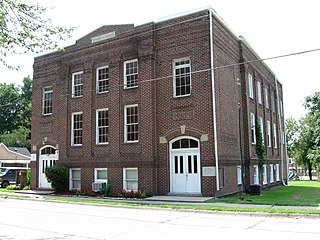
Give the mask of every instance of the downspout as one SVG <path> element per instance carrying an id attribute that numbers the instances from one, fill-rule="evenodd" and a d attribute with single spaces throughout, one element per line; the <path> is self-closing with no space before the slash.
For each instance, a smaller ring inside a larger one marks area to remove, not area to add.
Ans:
<path id="1" fill-rule="evenodd" d="M 279 128 L 280 132 L 280 150 L 281 168 L 281 180 L 283 185 L 286 186 L 288 185 L 284 182 L 284 148 L 283 146 L 285 142 L 285 136 L 282 137 L 282 131 L 284 135 L 284 132 L 282 126 L 282 122 L 280 108 L 280 97 L 278 89 L 278 83 L 276 77 L 277 76 L 274 76 L 276 88 L 277 99 L 278 111 Z M 284 142 L 284 143 L 282 142 L 283 140 Z"/>
<path id="2" fill-rule="evenodd" d="M 216 169 L 215 167 L 216 173 L 216 189 L 218 192 L 220 188 L 219 177 L 219 172 L 218 145 L 218 140 L 217 127 L 216 110 L 215 89 L 214 67 L 213 48 L 213 17 L 212 19 L 213 14 L 213 10 L 211 8 L 209 9 L 209 13 L 210 19 L 209 17 L 210 25 L 210 58 L 211 78 L 212 85 L 211 83 L 212 89 L 212 115 L 213 125 L 214 145 L 214 149 L 215 163 Z"/>

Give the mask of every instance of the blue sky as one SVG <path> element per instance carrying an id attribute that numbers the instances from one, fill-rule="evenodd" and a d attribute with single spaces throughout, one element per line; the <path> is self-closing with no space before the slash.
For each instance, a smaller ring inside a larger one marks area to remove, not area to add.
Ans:
<path id="1" fill-rule="evenodd" d="M 320 7 L 320 1 L 316 0 L 270 0 L 266 1 L 246 0 L 165 0 L 158 1 L 144 0 L 131 1 L 127 0 L 109 2 L 104 0 L 78 1 L 54 0 L 40 0 L 41 5 L 56 7 L 47 13 L 54 23 L 69 26 L 79 26 L 72 38 L 60 44 L 64 46 L 72 45 L 78 39 L 90 32 L 103 25 L 127 23 L 133 23 L 137 25 L 173 15 L 178 13 L 211 6 L 225 21 L 234 32 L 245 37 L 261 58 L 270 57 L 313 49 L 320 48 L 320 33 L 319 29 L 320 17 L 319 11 Z M 304 97 L 320 90 L 320 81 L 318 71 L 320 63 L 320 51 L 311 53 L 273 60 L 266 61 L 269 67 L 276 73 L 284 88 L 284 103 L 285 117 L 300 117 L 304 112 L 302 105 Z M 0 65 L 0 82 L 21 84 L 23 77 L 28 75 L 32 76 L 33 53 L 23 56 L 12 56 L 9 60 L 21 66 L 21 72 L 9 70 Z"/>

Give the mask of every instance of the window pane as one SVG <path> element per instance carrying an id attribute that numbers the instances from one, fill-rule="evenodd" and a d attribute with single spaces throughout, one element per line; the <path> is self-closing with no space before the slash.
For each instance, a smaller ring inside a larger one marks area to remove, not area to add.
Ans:
<path id="1" fill-rule="evenodd" d="M 72 170 L 71 174 L 72 172 L 72 179 L 78 179 L 79 181 L 81 172 L 80 170 Z"/>
<path id="2" fill-rule="evenodd" d="M 198 167 L 197 162 L 197 155 L 192 156 L 194 157 L 194 173 L 198 173 L 198 172 L 197 165 Z"/>
<path id="3" fill-rule="evenodd" d="M 188 155 L 188 173 L 192 173 L 192 159 L 190 155 Z"/>
<path id="4" fill-rule="evenodd" d="M 180 156 L 180 173 L 184 173 L 184 169 L 183 171 L 184 167 L 183 156 Z"/>
<path id="5" fill-rule="evenodd" d="M 129 180 L 133 180 L 138 179 L 138 170 L 136 169 L 127 169 L 126 172 L 126 179 Z"/>
<path id="6" fill-rule="evenodd" d="M 107 179 L 107 170 L 97 170 L 97 179 Z"/>
<path id="7" fill-rule="evenodd" d="M 175 162 L 174 160 L 174 165 L 175 173 L 178 174 L 178 156 L 175 156 L 174 158 Z"/>

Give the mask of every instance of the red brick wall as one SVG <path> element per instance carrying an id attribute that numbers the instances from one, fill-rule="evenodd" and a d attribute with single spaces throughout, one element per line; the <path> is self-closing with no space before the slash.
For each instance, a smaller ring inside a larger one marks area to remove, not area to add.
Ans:
<path id="1" fill-rule="evenodd" d="M 32 137 L 35 154 L 42 147 L 46 136 L 47 143 L 59 148 L 60 154 L 59 162 L 71 168 L 81 168 L 82 190 L 90 191 L 93 180 L 94 168 L 108 168 L 108 177 L 115 189 L 123 189 L 123 167 L 137 167 L 139 174 L 139 189 L 155 194 L 165 195 L 170 191 L 169 144 L 160 143 L 159 138 L 164 137 L 168 142 L 177 137 L 185 135 L 199 139 L 203 136 L 208 136 L 208 141 L 200 141 L 200 166 L 215 166 L 211 83 L 209 14 L 207 10 L 157 23 L 146 24 L 134 28 L 130 25 L 103 27 L 77 41 L 76 45 L 66 48 L 66 52 L 58 52 L 36 58 L 34 66 Z M 241 43 L 215 16 L 213 20 L 214 67 L 216 106 L 219 165 L 224 174 L 222 188 L 216 192 L 216 177 L 201 177 L 201 191 L 204 196 L 218 196 L 242 191 L 237 184 L 236 168 L 246 161 L 249 181 L 250 183 L 250 159 L 255 157 L 255 152 L 248 137 L 248 114 L 257 108 L 255 102 L 250 102 L 247 97 L 245 76 L 247 72 L 251 72 L 263 79 L 274 89 L 272 82 L 272 73 L 261 64 L 254 64 L 240 68 L 240 66 L 228 67 L 223 66 L 237 64 L 241 59 L 242 52 L 245 61 L 255 57 L 246 46 Z M 191 61 L 192 77 L 192 96 L 177 98 L 173 97 L 172 60 L 189 57 Z M 139 114 L 139 143 L 124 143 L 124 105 L 138 104 Z M 109 144 L 101 146 L 95 144 L 95 123 L 96 109 L 109 108 Z M 139 77 L 140 85 L 134 89 L 123 89 L 123 61 L 138 58 Z M 80 148 L 71 146 L 71 113 L 83 111 L 83 144 Z M 101 94 L 95 92 L 96 67 L 109 65 L 109 92 Z M 42 87 L 53 84 L 53 114 L 49 116 L 41 116 Z M 80 98 L 71 98 L 71 74 L 78 71 L 84 71 L 84 96 Z M 112 31 L 116 31 L 116 38 L 90 44 L 91 37 Z M 274 162 L 279 161 L 279 151 L 267 151 L 267 158 Z M 262 109 L 256 109 L 265 114 L 267 119 L 275 119 L 275 115 Z M 35 174 L 32 174 L 33 186 L 38 186 Z M 186 127 L 185 133 L 181 133 L 181 125 Z"/>

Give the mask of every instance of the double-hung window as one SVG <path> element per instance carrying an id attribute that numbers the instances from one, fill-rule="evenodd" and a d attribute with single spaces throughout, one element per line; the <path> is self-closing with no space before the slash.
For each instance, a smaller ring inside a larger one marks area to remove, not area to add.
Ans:
<path id="1" fill-rule="evenodd" d="M 264 89 L 265 93 L 265 106 L 268 110 L 269 108 L 269 89 L 267 88 Z"/>
<path id="2" fill-rule="evenodd" d="M 184 58 L 186 59 L 181 59 L 173 61 L 173 70 L 174 68 L 173 75 L 174 75 L 173 82 L 173 93 L 174 97 L 180 97 L 187 96 L 191 95 L 191 62 L 189 58 Z"/>
<path id="3" fill-rule="evenodd" d="M 255 120 L 255 115 L 254 113 L 250 113 L 250 120 L 251 136 L 252 144 L 256 144 L 256 135 Z"/>
<path id="4" fill-rule="evenodd" d="M 274 181 L 274 168 L 273 164 L 271 164 L 269 165 L 270 171 L 270 183 L 273 183 Z"/>
<path id="5" fill-rule="evenodd" d="M 136 104 L 134 105 L 129 105 L 125 106 L 124 113 L 124 127 L 125 125 L 124 134 L 124 142 L 128 143 L 137 142 L 139 141 L 139 126 L 138 109 L 138 105 Z"/>
<path id="6" fill-rule="evenodd" d="M 83 95 L 83 72 L 81 71 L 82 72 L 77 72 L 72 74 L 72 96 L 73 98 L 82 97 Z"/>
<path id="7" fill-rule="evenodd" d="M 132 59 L 134 60 L 125 61 L 124 64 L 124 87 L 125 89 L 138 87 L 138 59 Z"/>
<path id="8" fill-rule="evenodd" d="M 254 82 L 253 77 L 249 72 L 248 77 L 249 93 L 249 97 L 252 99 L 254 99 Z"/>
<path id="9" fill-rule="evenodd" d="M 273 125 L 273 130 L 274 144 L 274 148 L 277 148 L 277 127 L 275 122 Z"/>
<path id="10" fill-rule="evenodd" d="M 83 129 L 82 131 L 83 125 L 83 113 L 81 112 L 75 112 L 77 113 L 72 113 L 72 123 L 71 130 L 72 128 L 71 145 L 74 146 L 80 146 L 82 145 L 82 141 Z"/>
<path id="11" fill-rule="evenodd" d="M 127 191 L 138 191 L 138 168 L 124 168 L 123 171 L 123 188 Z"/>
<path id="12" fill-rule="evenodd" d="M 262 137 L 261 135 L 262 139 L 262 143 L 264 144 L 264 122 L 262 117 L 260 117 L 260 125 L 261 133 Z"/>
<path id="13" fill-rule="evenodd" d="M 270 121 L 267 121 L 267 139 L 268 143 L 267 141 L 268 147 L 271 147 L 272 143 L 271 145 L 271 125 Z"/>
<path id="14" fill-rule="evenodd" d="M 81 190 L 81 169 L 79 168 L 71 168 L 69 171 L 70 180 L 69 184 L 70 186 L 70 190 Z"/>
<path id="15" fill-rule="evenodd" d="M 52 86 L 47 86 L 43 88 L 42 106 L 42 114 L 45 115 L 51 115 L 52 113 L 52 101 L 53 91 Z"/>
<path id="16" fill-rule="evenodd" d="M 242 184 L 242 169 L 240 165 L 238 165 L 237 168 L 237 181 L 238 185 Z"/>
<path id="17" fill-rule="evenodd" d="M 262 175 L 263 173 L 263 183 L 264 185 L 267 184 L 267 165 L 265 164 L 264 163 L 263 167 L 262 171 L 263 169 Z"/>
<path id="18" fill-rule="evenodd" d="M 259 184 L 259 170 L 258 165 L 254 165 L 253 167 L 253 171 L 254 179 L 253 177 L 254 183 L 255 184 Z"/>
<path id="19" fill-rule="evenodd" d="M 258 101 L 259 104 L 262 104 L 262 88 L 261 83 L 259 80 L 257 83 L 257 87 Z"/>
<path id="20" fill-rule="evenodd" d="M 96 73 L 96 87 L 97 93 L 101 93 L 108 92 L 109 88 L 109 70 L 108 66 L 104 66 L 106 67 L 101 67 L 97 68 Z"/>
<path id="21" fill-rule="evenodd" d="M 97 182 L 103 182 L 107 183 L 108 181 L 108 175 L 107 168 L 95 168 L 94 171 L 94 181 Z"/>
<path id="22" fill-rule="evenodd" d="M 96 144 L 107 144 L 108 142 L 109 129 L 108 113 L 108 109 L 98 109 L 96 112 Z"/>

